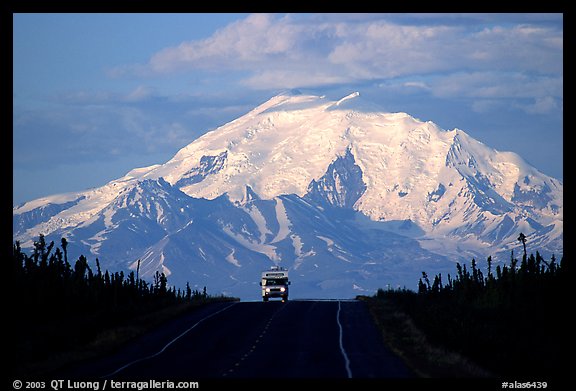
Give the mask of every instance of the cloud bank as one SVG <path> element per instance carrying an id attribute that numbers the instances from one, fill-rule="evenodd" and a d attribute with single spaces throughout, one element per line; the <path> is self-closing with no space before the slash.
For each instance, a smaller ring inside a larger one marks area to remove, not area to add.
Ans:
<path id="1" fill-rule="evenodd" d="M 563 66 L 563 33 L 560 15 L 521 15 L 516 18 L 519 22 L 511 22 L 496 14 L 469 15 L 465 18 L 456 19 L 444 14 L 434 15 L 352 15 L 336 17 L 332 15 L 286 15 L 254 14 L 220 29 L 207 39 L 183 42 L 176 46 L 165 48 L 153 54 L 147 63 L 121 66 L 110 71 L 117 76 L 132 74 L 149 77 L 176 74 L 200 70 L 208 72 L 242 72 L 241 84 L 253 89 L 313 87 L 370 81 L 418 78 L 407 83 L 422 83 L 434 96 L 476 96 L 480 98 L 527 97 L 534 99 L 534 103 L 543 99 L 562 99 Z M 422 78 L 433 79 L 431 83 L 422 82 Z"/>

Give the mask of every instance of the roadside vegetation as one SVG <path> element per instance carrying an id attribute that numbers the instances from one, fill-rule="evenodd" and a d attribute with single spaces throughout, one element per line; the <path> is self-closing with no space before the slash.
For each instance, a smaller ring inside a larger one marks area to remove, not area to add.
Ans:
<path id="1" fill-rule="evenodd" d="M 420 377 L 487 377 L 516 376 L 533 380 L 553 378 L 566 374 L 569 358 L 568 344 L 573 332 L 569 326 L 572 304 L 570 297 L 569 280 L 574 267 L 562 259 L 559 263 L 553 256 L 548 262 L 537 252 L 528 256 L 525 251 L 520 261 L 512 255 L 508 265 L 494 265 L 490 257 L 480 267 L 473 258 L 470 265 L 456 264 L 455 276 L 438 274 L 431 279 L 424 271 L 418 283 L 418 292 L 406 289 L 386 290 L 380 289 L 373 297 L 364 297 L 386 341 Z M 518 238 L 524 245 L 525 237 Z"/>
<path id="2" fill-rule="evenodd" d="M 32 254 L 28 255 L 21 249 L 19 241 L 14 243 L 7 285 L 8 342 L 14 345 L 10 355 L 10 373 L 17 375 L 34 375 L 47 373 L 71 362 L 96 356 L 109 351 L 157 326 L 161 323 L 207 303 L 218 301 L 239 300 L 235 298 L 208 295 L 205 286 L 202 291 L 191 289 L 189 284 L 183 289 L 169 287 L 167 277 L 162 273 L 157 272 L 151 283 L 139 278 L 139 268 L 129 273 L 102 271 L 98 258 L 92 266 L 83 255 L 71 264 L 68 259 L 66 238 L 61 240 L 61 248 L 54 248 L 54 242 L 46 243 L 44 236 L 40 235 L 39 240 L 35 242 Z"/>

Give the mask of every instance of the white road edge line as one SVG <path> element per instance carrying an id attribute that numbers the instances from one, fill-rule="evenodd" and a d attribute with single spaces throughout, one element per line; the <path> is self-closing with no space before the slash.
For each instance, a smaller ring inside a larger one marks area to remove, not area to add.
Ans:
<path id="1" fill-rule="evenodd" d="M 117 374 L 127 368 L 135 364 L 158 356 L 162 353 L 175 342 L 193 329 L 205 320 L 210 318 L 222 312 L 238 303 L 234 302 L 226 307 L 207 316 L 203 318 L 186 330 L 166 344 L 161 350 L 156 353 L 133 361 L 129 363 L 106 375 L 99 377 L 101 378 L 105 378 L 113 376 Z"/>
<path id="2" fill-rule="evenodd" d="M 345 361 L 345 367 L 347 374 L 347 378 L 352 378 L 352 373 L 350 367 L 350 361 L 346 352 L 343 345 L 343 329 L 342 325 L 340 321 L 341 303 L 340 299 L 338 302 L 338 309 L 336 318 L 339 328 L 339 341 L 340 349 Z"/>

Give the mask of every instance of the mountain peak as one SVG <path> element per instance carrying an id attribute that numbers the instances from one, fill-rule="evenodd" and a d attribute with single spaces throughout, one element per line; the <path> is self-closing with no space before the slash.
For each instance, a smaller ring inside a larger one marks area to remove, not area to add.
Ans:
<path id="1" fill-rule="evenodd" d="M 516 246 L 519 231 L 530 237 L 538 250 L 562 254 L 563 194 L 562 183 L 541 173 L 511 152 L 500 152 L 485 145 L 458 129 L 446 132 L 430 121 L 424 122 L 404 113 L 387 113 L 355 92 L 336 100 L 289 91 L 275 96 L 246 114 L 192 141 L 165 164 L 136 169 L 102 187 L 75 194 L 50 196 L 13 209 L 14 239 L 31 246 L 38 233 L 74 239 L 76 245 L 100 256 L 119 260 L 124 265 L 141 258 L 153 271 L 166 266 L 184 283 L 189 276 L 200 279 L 210 286 L 251 285 L 253 267 L 261 268 L 271 262 L 291 265 L 300 278 L 310 280 L 321 269 L 327 285 L 334 270 L 361 270 L 362 275 L 354 283 L 361 286 L 367 278 L 382 282 L 381 269 L 403 275 L 399 267 L 429 267 L 412 261 L 449 256 L 455 259 L 505 254 L 505 260 Z M 407 221 L 415 227 L 409 235 L 400 222 Z M 333 274 L 336 282 L 349 278 Z M 396 263 L 397 259 L 409 260 L 401 266 Z M 318 287 L 317 280 L 308 286 Z"/>

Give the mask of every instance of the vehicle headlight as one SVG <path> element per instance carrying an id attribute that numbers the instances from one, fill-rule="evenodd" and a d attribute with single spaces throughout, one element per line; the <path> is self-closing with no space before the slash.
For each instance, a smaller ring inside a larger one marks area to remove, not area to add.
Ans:
<path id="1" fill-rule="evenodd" d="M 266 288 L 265 290 L 266 292 L 270 292 L 270 288 Z"/>
<path id="2" fill-rule="evenodd" d="M 285 292 L 286 288 L 285 287 L 281 287 L 280 290 L 281 292 Z"/>

